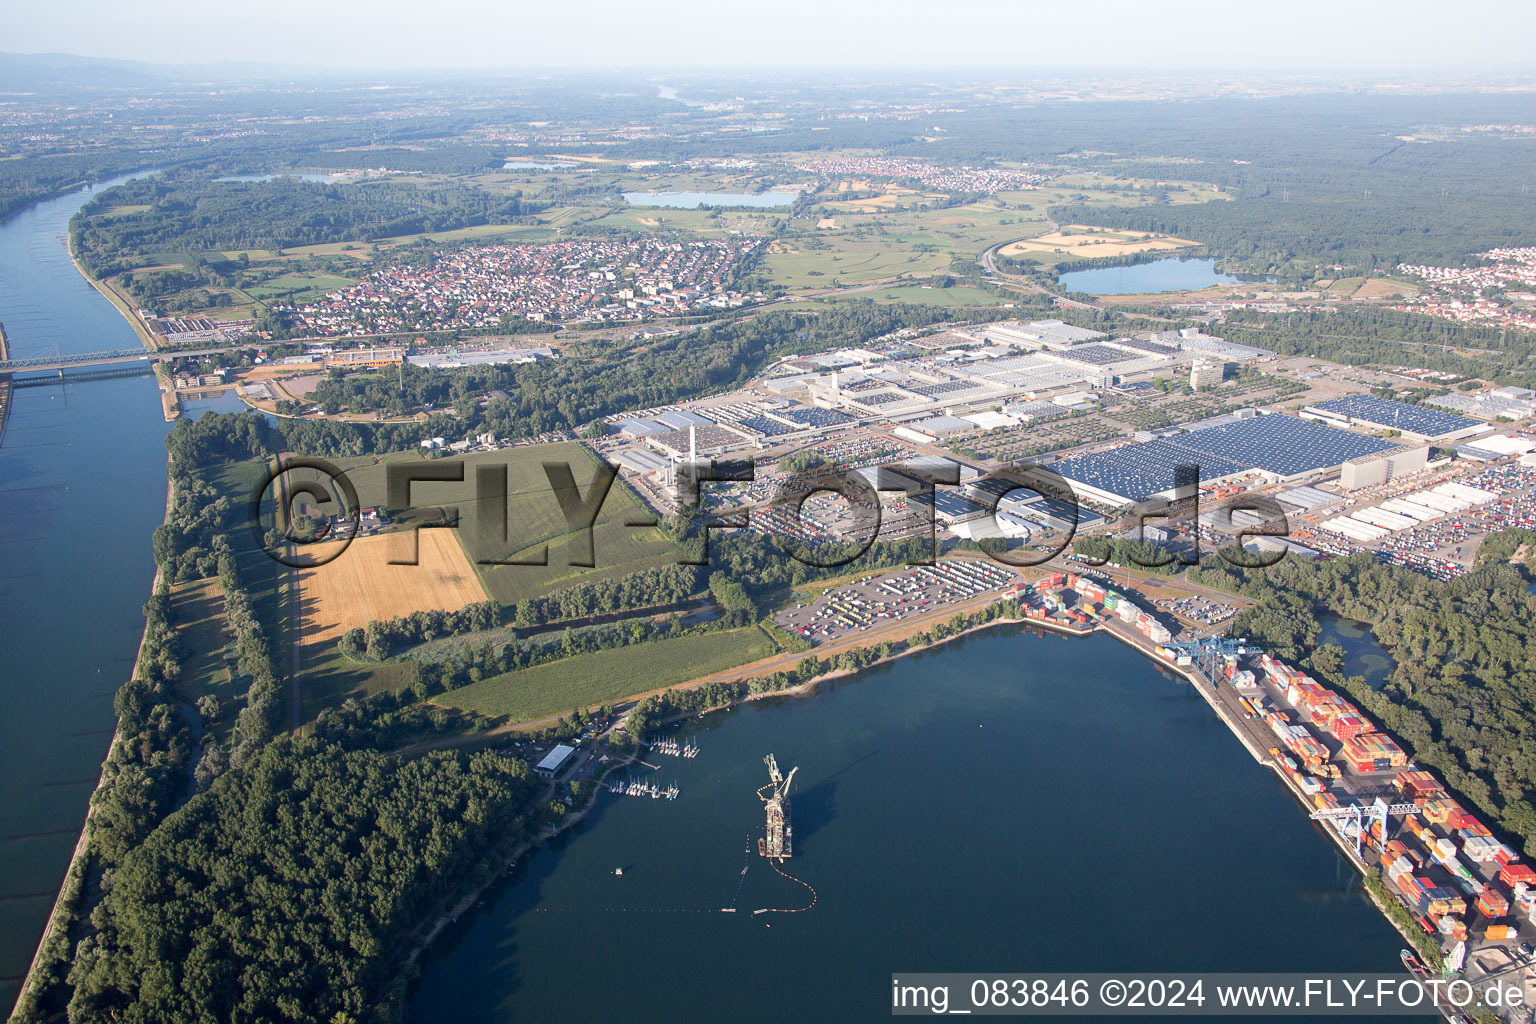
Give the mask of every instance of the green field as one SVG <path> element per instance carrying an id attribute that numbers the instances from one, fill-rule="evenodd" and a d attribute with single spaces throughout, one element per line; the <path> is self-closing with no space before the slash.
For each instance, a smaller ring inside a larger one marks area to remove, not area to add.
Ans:
<path id="1" fill-rule="evenodd" d="M 205 580 L 176 585 L 170 592 L 175 624 L 184 646 L 180 677 L 175 685 L 178 695 L 191 704 L 204 695 L 214 695 L 221 704 L 221 719 L 213 730 L 220 738 L 227 736 L 244 701 L 245 691 L 232 680 L 230 670 L 234 663 L 233 653 L 229 650 L 234 638 L 223 617 L 223 597 L 216 579 Z"/>
<path id="2" fill-rule="evenodd" d="M 342 656 L 333 643 L 320 646 L 311 645 L 304 647 L 299 679 L 300 722 L 311 723 L 322 710 L 339 705 L 348 698 L 368 696 L 379 692 L 400 690 L 412 680 L 412 666 L 404 662 L 373 664 L 352 661 Z"/>
<path id="3" fill-rule="evenodd" d="M 323 298 L 327 292 L 356 284 L 359 278 L 322 273 L 309 274 L 301 273 L 287 273 L 260 283 L 247 286 L 244 291 L 254 299 L 265 302 L 277 299 L 287 302 L 307 303 Z"/>
<path id="4" fill-rule="evenodd" d="M 489 678 L 431 699 L 436 703 L 493 716 L 508 716 L 515 722 L 568 712 L 576 707 L 596 705 L 646 691 L 674 685 L 768 656 L 778 650 L 761 629 L 751 627 L 697 634 L 580 655 Z"/>
<path id="5" fill-rule="evenodd" d="M 839 243 L 837 248 L 825 250 L 802 250 L 790 253 L 769 253 L 762 261 L 776 283 L 790 289 L 829 289 L 837 285 L 861 284 L 882 281 L 905 275 L 925 277 L 949 267 L 950 259 L 947 254 L 904 251 L 898 247 L 849 240 L 846 245 Z"/>
<path id="6" fill-rule="evenodd" d="M 898 302 L 911 304 L 953 307 L 963 307 L 1002 306 L 1013 302 L 978 288 L 966 286 L 941 288 L 911 285 L 888 288 L 881 290 L 856 292 L 841 296 L 830 297 L 822 301 L 873 300 L 879 302 Z"/>
<path id="7" fill-rule="evenodd" d="M 464 482 L 425 482 L 412 484 L 410 506 L 392 511 L 403 524 L 443 522 L 449 508 L 456 508 L 459 518 L 458 538 L 492 598 L 507 606 L 528 597 L 541 596 L 583 581 L 618 577 L 643 569 L 674 563 L 678 549 L 654 527 L 625 527 L 626 522 L 653 518 L 618 481 L 613 483 L 592 530 L 594 568 L 570 565 L 570 557 L 579 552 L 569 546 L 579 533 L 569 528 L 542 466 L 545 462 L 570 464 L 575 482 L 585 496 L 597 472 L 597 459 L 577 441 L 474 453 L 458 459 L 433 461 L 433 465 L 464 464 Z M 390 463 L 423 461 L 415 452 L 406 452 L 379 459 L 371 457 L 336 460 L 357 489 L 363 506 L 387 506 L 386 468 Z M 476 499 L 477 469 L 507 466 L 507 537 L 502 541 L 498 525 L 486 515 L 491 505 Z M 548 545 L 547 566 L 479 564 L 486 562 L 534 559 Z"/>

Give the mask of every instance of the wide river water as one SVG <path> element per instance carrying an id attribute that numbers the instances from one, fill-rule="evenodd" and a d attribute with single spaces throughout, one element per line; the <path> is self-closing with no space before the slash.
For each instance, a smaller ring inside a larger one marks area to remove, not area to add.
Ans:
<path id="1" fill-rule="evenodd" d="M 0 448 L 0 634 L 5 646 L 0 678 L 0 776 L 6 789 L 0 812 L 0 1005 L 9 1013 L 62 879 L 114 728 L 112 694 L 132 670 L 154 567 L 149 536 L 163 518 L 166 484 L 163 418 L 154 379 L 141 377 L 18 389 Z M 92 194 L 83 190 L 28 209 L 0 225 L 0 313 L 15 357 L 132 347 L 140 343 L 122 316 L 74 269 L 66 249 L 68 219 Z"/>
<path id="2" fill-rule="evenodd" d="M 887 1020 L 891 972 L 947 971 L 1306 970 L 1399 972 L 1400 937 L 1362 894 L 1359 879 L 1270 772 L 1258 766 L 1197 693 L 1115 639 L 1027 635 L 1003 626 L 823 687 L 816 695 L 763 701 L 685 725 L 703 752 L 692 761 L 653 755 L 657 781 L 682 789 L 676 802 L 603 795 L 576 835 L 536 852 L 487 894 L 485 905 L 458 920 L 430 952 L 408 1011 L 409 1022 L 567 1020 Z M 786 869 L 816 889 L 817 903 L 809 912 L 751 915 L 756 908 L 800 908 L 810 895 L 747 849 L 764 817 L 755 789 L 768 780 L 761 758 L 771 751 L 784 769 L 800 766 L 792 798 L 796 850 Z"/>

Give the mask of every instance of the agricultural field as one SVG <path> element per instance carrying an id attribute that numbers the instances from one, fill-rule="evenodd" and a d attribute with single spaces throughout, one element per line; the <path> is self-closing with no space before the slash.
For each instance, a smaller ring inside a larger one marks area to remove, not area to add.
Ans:
<path id="1" fill-rule="evenodd" d="M 822 250 L 803 250 L 790 245 L 779 246 L 764 257 L 763 264 L 775 283 L 789 289 L 827 289 L 842 285 L 877 283 L 905 276 L 925 277 L 949 267 L 950 257 L 942 253 L 907 251 L 893 244 L 851 242 Z"/>
<path id="2" fill-rule="evenodd" d="M 876 290 L 851 293 L 846 296 L 834 296 L 822 301 L 872 300 L 878 302 L 897 302 L 910 304 L 955 307 L 1012 306 L 1013 300 L 1002 298 L 979 288 L 968 286 L 956 286 L 944 288 L 918 285 L 909 285 Z"/>
<path id="3" fill-rule="evenodd" d="M 324 564 L 299 571 L 299 628 L 304 646 L 332 643 L 350 628 L 366 626 L 369 621 L 394 619 L 418 610 L 454 610 L 486 599 L 480 582 L 452 531 L 439 529 L 388 533 L 355 539 L 343 554 Z M 315 545 L 305 551 L 321 559 L 343 543 L 339 541 Z M 391 564 L 412 559 L 414 546 L 417 564 Z"/>
<path id="4" fill-rule="evenodd" d="M 307 644 L 299 650 L 299 722 L 310 723 L 325 709 L 336 706 L 350 698 L 366 697 L 380 692 L 401 690 L 413 681 L 415 667 L 407 662 L 370 663 L 353 661 L 342 656 L 334 643 Z"/>
<path id="5" fill-rule="evenodd" d="M 584 553 L 570 545 L 578 538 L 568 525 L 543 468 L 545 462 L 569 464 L 577 486 L 585 496 L 598 470 L 596 458 L 578 441 L 473 453 L 460 459 L 434 461 L 435 466 L 450 461 L 464 464 L 463 482 L 419 482 L 412 485 L 409 509 L 390 510 L 402 526 L 442 522 L 456 509 L 459 521 L 457 530 L 421 530 L 421 538 L 456 539 L 489 598 L 507 606 L 585 581 L 619 577 L 639 570 L 673 563 L 678 556 L 676 547 L 655 527 L 626 527 L 627 522 L 654 518 L 620 483 L 615 482 L 602 504 L 592 534 L 594 568 L 570 565 L 573 556 Z M 391 463 L 420 460 L 416 453 L 401 453 L 383 459 L 363 458 L 337 461 L 357 489 L 362 506 L 387 506 L 386 467 Z M 489 501 L 476 500 L 477 471 L 506 466 L 507 506 L 505 523 L 492 521 Z M 547 565 L 491 564 L 486 563 L 536 560 L 547 546 Z M 342 563 L 356 554 L 351 550 L 336 562 Z"/>
<path id="6" fill-rule="evenodd" d="M 999 251 L 1002 256 L 1031 259 L 1046 264 L 1052 264 L 1069 260 L 1121 257 L 1168 251 L 1198 245 L 1195 241 L 1148 233 L 1118 231 L 1081 225 L 1066 225 L 1059 230 L 1009 244 Z"/>
<path id="7" fill-rule="evenodd" d="M 522 721 L 569 712 L 573 707 L 605 703 L 631 695 L 670 686 L 772 655 L 778 650 L 764 632 L 755 626 L 688 635 L 631 646 L 582 654 L 482 680 L 432 698 L 436 704 Z"/>

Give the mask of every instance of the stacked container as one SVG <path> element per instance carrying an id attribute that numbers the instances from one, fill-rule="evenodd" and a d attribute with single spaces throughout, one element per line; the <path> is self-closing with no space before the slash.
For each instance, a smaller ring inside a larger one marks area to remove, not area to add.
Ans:
<path id="1" fill-rule="evenodd" d="M 1526 886 L 1536 885 L 1536 871 L 1529 866 L 1518 862 L 1511 862 L 1502 867 L 1499 874 L 1499 881 L 1503 884 L 1511 887 L 1522 884 Z"/>
<path id="2" fill-rule="evenodd" d="M 1487 885 L 1477 899 L 1476 905 L 1480 913 L 1491 919 L 1500 918 L 1508 914 L 1510 907 L 1510 902 L 1503 892 L 1495 886 Z"/>

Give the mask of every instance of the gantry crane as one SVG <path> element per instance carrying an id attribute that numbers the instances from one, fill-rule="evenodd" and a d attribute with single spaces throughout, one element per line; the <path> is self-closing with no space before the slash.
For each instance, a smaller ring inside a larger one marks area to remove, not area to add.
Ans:
<path id="1" fill-rule="evenodd" d="M 1171 651 L 1188 653 L 1194 665 L 1202 670 L 1215 689 L 1220 674 L 1218 666 L 1223 657 L 1257 652 L 1259 648 L 1249 648 L 1247 638 L 1233 639 L 1218 633 L 1196 633 L 1194 640 L 1165 643 L 1161 645 Z"/>
<path id="2" fill-rule="evenodd" d="M 1419 809 L 1419 805 L 1414 803 L 1388 804 L 1378 796 L 1367 808 L 1357 803 L 1350 806 L 1315 810 L 1309 816 L 1314 820 L 1344 821 L 1354 827 L 1355 850 L 1357 857 L 1362 856 L 1362 839 L 1369 824 L 1380 823 L 1380 842 L 1384 845 L 1388 837 L 1388 816 L 1392 814 L 1404 815 L 1413 813 Z M 1343 831 L 1348 835 L 1348 828 Z"/>

